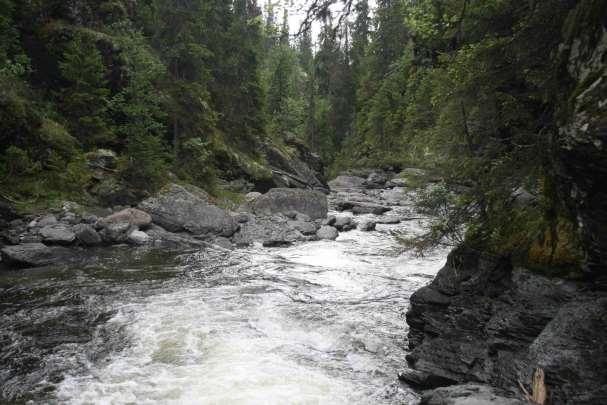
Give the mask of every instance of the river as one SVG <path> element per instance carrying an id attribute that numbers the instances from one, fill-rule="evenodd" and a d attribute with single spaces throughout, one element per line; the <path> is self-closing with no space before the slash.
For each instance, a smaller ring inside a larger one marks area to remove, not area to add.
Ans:
<path id="1" fill-rule="evenodd" d="M 336 241 L 307 242 L 286 248 L 264 248 L 259 246 L 231 251 L 210 249 L 177 253 L 127 249 L 90 251 L 102 264 L 85 267 L 56 267 L 3 273 L 0 277 L 0 403 L 90 404 L 414 404 L 418 397 L 414 391 L 397 381 L 397 373 L 406 366 L 406 312 L 411 293 L 431 280 L 446 259 L 447 250 L 438 250 L 420 259 L 403 251 L 391 232 L 397 230 L 409 235 L 421 233 L 425 221 L 414 218 L 396 225 L 378 225 L 376 232 L 353 231 L 341 234 Z M 407 202 L 388 215 L 410 215 L 413 210 Z"/>

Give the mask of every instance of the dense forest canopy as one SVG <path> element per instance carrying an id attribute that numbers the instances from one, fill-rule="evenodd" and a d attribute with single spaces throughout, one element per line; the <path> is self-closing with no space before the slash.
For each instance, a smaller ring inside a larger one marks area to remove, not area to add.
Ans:
<path id="1" fill-rule="evenodd" d="M 115 175 L 142 196 L 154 192 L 172 177 L 215 190 L 217 181 L 241 178 L 256 183 L 270 176 L 263 144 L 282 145 L 286 136 L 296 136 L 321 155 L 331 174 L 357 166 L 425 167 L 445 179 L 420 201 L 440 216 L 426 239 L 416 242 L 420 248 L 447 239 L 475 244 L 499 254 L 511 254 L 534 267 L 597 269 L 604 263 L 604 240 L 594 232 L 580 231 L 579 203 L 562 197 L 572 191 L 563 186 L 563 166 L 556 146 L 574 106 L 572 97 L 583 92 L 566 65 L 573 38 L 583 36 L 595 45 L 601 38 L 606 12 L 605 1 L 427 0 L 378 0 L 373 14 L 367 0 L 342 0 L 341 13 L 333 15 L 329 6 L 337 1 L 306 1 L 307 15 L 297 37 L 290 36 L 289 17 L 278 12 L 272 1 L 260 5 L 254 0 L 108 0 L 40 1 L 0 0 L 0 186 L 4 198 L 19 202 L 79 195 L 89 186 L 92 175 L 84 157 L 109 148 L 121 157 Z M 321 27 L 318 38 L 313 38 L 308 26 L 314 19 Z M 591 71 L 583 82 L 595 80 Z"/>

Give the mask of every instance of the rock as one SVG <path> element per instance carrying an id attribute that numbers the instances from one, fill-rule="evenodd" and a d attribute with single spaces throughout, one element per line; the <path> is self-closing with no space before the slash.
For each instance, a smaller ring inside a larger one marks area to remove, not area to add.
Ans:
<path id="1" fill-rule="evenodd" d="M 208 202 L 208 195 L 202 190 L 192 187 L 187 189 L 173 183 L 168 190 L 156 196 L 145 200 L 139 205 L 140 209 L 149 213 L 154 222 L 173 232 L 186 231 L 196 235 L 219 235 L 228 237 L 234 234 L 238 229 L 239 225 L 226 211 Z"/>
<path id="2" fill-rule="evenodd" d="M 344 190 L 351 189 L 360 189 L 364 187 L 365 182 L 365 178 L 352 176 L 341 175 L 328 182 L 329 187 L 333 190 L 337 190 L 344 189 Z"/>
<path id="3" fill-rule="evenodd" d="M 58 221 L 55 215 L 50 214 L 45 216 L 39 220 L 37 222 L 37 226 L 42 227 L 48 226 L 50 225 L 54 225 L 58 223 Z"/>
<path id="4" fill-rule="evenodd" d="M 244 213 L 240 213 L 233 216 L 233 217 L 236 222 L 240 224 L 244 223 L 249 222 L 250 218 L 248 214 Z"/>
<path id="5" fill-rule="evenodd" d="M 2 257 L 2 261 L 8 265 L 14 267 L 35 267 L 44 266 L 61 262 L 66 261 L 73 257 L 73 253 L 68 249 L 61 247 L 50 247 L 40 243 L 28 243 L 12 246 L 3 247 L 0 252 Z"/>
<path id="6" fill-rule="evenodd" d="M 355 229 L 357 225 L 353 219 L 351 217 L 347 216 L 341 216 L 337 217 L 333 225 L 336 228 L 340 231 L 343 232 L 349 231 Z"/>
<path id="7" fill-rule="evenodd" d="M 426 380 L 441 381 L 445 384 L 460 384 L 472 381 L 495 386 L 511 395 L 520 394 L 519 381 L 527 385 L 531 382 L 531 374 L 536 367 L 542 368 L 546 376 L 546 382 L 551 404 L 601 404 L 607 396 L 607 346 L 596 342 L 604 342 L 604 332 L 607 328 L 607 292 L 597 290 L 592 284 L 545 277 L 521 268 L 513 268 L 508 259 L 460 248 L 450 254 L 447 264 L 439 273 L 431 284 L 415 292 L 410 299 L 411 304 L 407 316 L 410 355 L 406 356 L 410 366 L 426 375 Z"/>
<path id="8" fill-rule="evenodd" d="M 425 170 L 417 168 L 405 168 L 398 174 L 397 178 L 402 178 L 406 179 L 408 177 L 425 177 L 429 174 Z"/>
<path id="9" fill-rule="evenodd" d="M 373 221 L 368 220 L 360 223 L 358 229 L 364 232 L 374 231 L 376 228 L 376 223 Z"/>
<path id="10" fill-rule="evenodd" d="M 86 215 L 83 219 L 83 220 L 86 224 L 93 225 L 97 223 L 99 219 L 96 215 Z"/>
<path id="11" fill-rule="evenodd" d="M 262 194 L 258 192 L 250 192 L 246 194 L 245 199 L 248 202 L 250 202 L 261 196 Z"/>
<path id="12" fill-rule="evenodd" d="M 77 240 L 81 243 L 86 246 L 94 246 L 98 245 L 102 243 L 102 238 L 92 226 L 88 224 L 77 224 L 71 229 L 75 234 Z"/>
<path id="13" fill-rule="evenodd" d="M 289 222 L 294 222 L 281 215 L 277 215 L 269 217 L 253 217 L 246 223 L 241 224 L 239 231 L 234 235 L 232 239 L 235 244 L 239 246 L 246 246 L 256 242 L 266 242 L 275 244 L 279 242 L 283 245 L 289 245 L 299 241 L 303 241 L 308 239 L 299 231 L 289 224 Z"/>
<path id="14" fill-rule="evenodd" d="M 325 218 L 328 212 L 328 204 L 326 195 L 319 191 L 299 189 L 272 189 L 267 193 L 257 198 L 250 203 L 250 208 L 256 215 L 269 216 L 276 214 L 286 214 L 293 211 L 306 215 L 313 219 Z"/>
<path id="15" fill-rule="evenodd" d="M 228 238 L 222 237 L 217 237 L 213 239 L 212 243 L 217 246 L 223 249 L 231 250 L 235 248 L 234 247 L 232 243 Z"/>
<path id="16" fill-rule="evenodd" d="M 63 222 L 70 225 L 74 225 L 80 222 L 80 220 L 76 214 L 71 212 L 67 212 L 61 219 L 61 222 Z"/>
<path id="17" fill-rule="evenodd" d="M 388 180 L 388 176 L 384 173 L 375 172 L 370 174 L 367 178 L 364 183 L 367 188 L 374 189 L 380 189 L 385 187 Z"/>
<path id="18" fill-rule="evenodd" d="M 97 151 L 91 152 L 86 155 L 87 160 L 88 164 L 91 168 L 110 169 L 115 169 L 117 166 L 117 157 L 116 153 L 110 150 L 104 149 L 98 149 Z"/>
<path id="19" fill-rule="evenodd" d="M 317 237 L 321 240 L 333 240 L 337 239 L 338 235 L 339 235 L 338 230 L 334 227 L 325 225 L 320 228 L 316 233 Z"/>
<path id="20" fill-rule="evenodd" d="M 42 237 L 44 242 L 48 244 L 52 244 L 69 245 L 75 241 L 76 237 L 70 226 L 63 224 L 57 224 L 55 225 L 48 225 L 42 228 L 39 233 Z"/>
<path id="21" fill-rule="evenodd" d="M 313 219 L 309 216 L 305 214 L 297 212 L 296 215 L 295 219 L 299 221 L 307 222 L 311 222 L 312 220 Z M 315 219 L 319 219 L 321 218 L 317 218 Z"/>
<path id="22" fill-rule="evenodd" d="M 391 186 L 396 187 L 405 187 L 407 186 L 407 182 L 405 179 L 396 177 L 396 178 L 391 179 L 389 183 L 391 183 Z"/>
<path id="23" fill-rule="evenodd" d="M 178 234 L 170 232 L 155 224 L 152 224 L 146 232 L 154 246 L 172 249 L 179 249 L 204 246 L 204 242 L 201 241 L 194 238 L 188 234 Z"/>
<path id="24" fill-rule="evenodd" d="M 262 246 L 271 248 L 280 247 L 287 247 L 292 245 L 294 243 L 291 241 L 279 239 L 277 240 L 271 239 L 262 242 Z"/>
<path id="25" fill-rule="evenodd" d="M 135 227 L 139 228 L 144 229 L 149 226 L 152 222 L 152 217 L 147 213 L 138 209 L 132 208 L 126 208 L 128 209 L 123 209 L 98 221 L 102 227 L 121 222 L 126 222 Z"/>
<path id="26" fill-rule="evenodd" d="M 311 222 L 307 222 L 301 221 L 297 220 L 299 221 L 290 221 L 286 224 L 291 227 L 297 230 L 303 234 L 304 235 L 312 235 L 316 234 L 317 228 L 315 224 Z"/>
<path id="27" fill-rule="evenodd" d="M 326 218 L 327 219 L 322 220 L 321 225 L 325 225 L 334 226 L 337 220 L 336 216 L 332 215 L 331 215 Z"/>
<path id="28" fill-rule="evenodd" d="M 150 242 L 150 238 L 148 234 L 142 231 L 136 230 L 130 233 L 127 238 L 127 242 L 134 245 L 144 245 Z"/>
<path id="29" fill-rule="evenodd" d="M 357 215 L 368 214 L 381 215 L 392 210 L 392 208 L 375 204 L 363 203 L 356 203 L 351 209 L 352 212 Z"/>
<path id="30" fill-rule="evenodd" d="M 393 225 L 401 223 L 402 221 L 400 218 L 396 217 L 389 217 L 387 218 L 381 218 L 376 221 L 377 224 Z"/>
<path id="31" fill-rule="evenodd" d="M 474 384 L 466 384 L 440 388 L 424 393 L 421 400 L 420 405 L 490 405 L 523 405 L 528 404 L 528 402 L 513 398 L 509 398 L 499 393 L 496 389 L 486 385 Z"/>
<path id="32" fill-rule="evenodd" d="M 127 241 L 130 233 L 137 229 L 128 222 L 118 222 L 106 224 L 99 233 L 101 236 L 104 242 L 111 244 L 118 244 L 123 243 Z"/>

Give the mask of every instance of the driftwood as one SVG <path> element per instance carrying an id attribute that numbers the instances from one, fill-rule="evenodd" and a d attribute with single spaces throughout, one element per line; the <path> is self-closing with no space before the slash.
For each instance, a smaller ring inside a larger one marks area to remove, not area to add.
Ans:
<path id="1" fill-rule="evenodd" d="M 532 382 L 531 392 L 530 394 L 519 380 L 519 385 L 523 393 L 526 400 L 534 404 L 541 405 L 545 405 L 547 398 L 547 392 L 545 384 L 545 377 L 543 369 L 539 368 L 536 368 L 533 373 Z"/>

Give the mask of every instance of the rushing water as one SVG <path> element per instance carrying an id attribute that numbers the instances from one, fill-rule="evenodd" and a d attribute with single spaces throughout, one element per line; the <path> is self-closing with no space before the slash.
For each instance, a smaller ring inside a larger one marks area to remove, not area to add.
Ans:
<path id="1" fill-rule="evenodd" d="M 397 373 L 406 366 L 406 325 L 404 317 L 411 293 L 429 281 L 445 260 L 445 250 L 420 259 L 402 252 L 390 231 L 397 230 L 412 234 L 420 233 L 424 221 L 412 220 L 396 225 L 379 225 L 376 232 L 353 231 L 341 234 L 337 241 L 308 242 L 284 249 L 253 248 L 231 251 L 209 249 L 175 255 L 144 251 L 101 251 L 94 254 L 121 256 L 115 259 L 100 257 L 102 265 L 79 268 L 54 268 L 5 273 L 0 277 L 0 402 L 12 403 L 139 404 L 414 404 L 418 395 L 396 380 Z M 395 213 L 405 213 L 411 209 L 400 207 Z"/>

